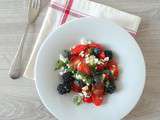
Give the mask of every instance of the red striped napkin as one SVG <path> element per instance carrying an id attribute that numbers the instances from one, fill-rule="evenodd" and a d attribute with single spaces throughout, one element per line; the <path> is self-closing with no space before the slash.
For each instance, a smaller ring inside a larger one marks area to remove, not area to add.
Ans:
<path id="1" fill-rule="evenodd" d="M 82 0 L 51 0 L 51 1 L 42 26 L 40 32 L 38 36 L 35 44 L 30 58 L 27 65 L 26 69 L 24 73 L 24 77 L 31 78 L 29 79 L 34 79 L 34 68 L 36 56 L 40 46 L 45 39 L 51 31 L 56 29 L 58 26 L 63 24 L 68 21 L 72 20 L 76 18 L 84 17 L 88 16 L 95 17 L 103 19 L 109 19 L 113 21 L 128 31 L 131 35 L 135 37 L 138 29 L 139 23 L 140 25 L 141 18 L 137 16 L 118 10 L 109 6 L 108 6 L 93 2 L 94 1 Z"/>

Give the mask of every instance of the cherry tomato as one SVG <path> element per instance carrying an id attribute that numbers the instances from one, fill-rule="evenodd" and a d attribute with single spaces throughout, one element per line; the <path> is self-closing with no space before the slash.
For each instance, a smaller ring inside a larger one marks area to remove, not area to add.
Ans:
<path id="1" fill-rule="evenodd" d="M 104 70 L 105 66 L 102 64 L 98 65 L 97 66 L 97 70 L 100 71 Z"/>
<path id="2" fill-rule="evenodd" d="M 83 45 L 79 44 L 80 45 L 76 45 L 73 49 L 72 47 L 71 52 L 73 54 L 78 54 L 82 51 L 84 51 L 87 47 L 87 45 Z"/>
<path id="3" fill-rule="evenodd" d="M 117 63 L 113 60 L 109 62 L 108 61 L 107 68 L 112 72 L 114 79 L 117 79 L 119 75 L 119 69 Z"/>
<path id="4" fill-rule="evenodd" d="M 110 73 L 104 73 L 103 76 L 105 79 L 110 80 L 111 80 L 111 78 L 109 74 Z"/>
<path id="5" fill-rule="evenodd" d="M 98 96 L 93 94 L 92 96 L 92 100 L 93 102 L 96 106 L 100 106 L 103 102 L 103 96 Z"/>
<path id="6" fill-rule="evenodd" d="M 82 90 L 80 86 L 74 82 L 71 84 L 71 89 L 75 92 L 76 92 L 80 93 Z"/>
<path id="7" fill-rule="evenodd" d="M 98 56 L 98 58 L 103 59 L 106 57 L 104 52 L 101 52 Z"/>
<path id="8" fill-rule="evenodd" d="M 119 71 L 118 67 L 113 67 L 113 66 L 108 69 L 112 72 L 114 79 L 117 79 L 119 75 Z"/>
<path id="9" fill-rule="evenodd" d="M 114 66 L 117 66 L 117 64 L 115 60 L 113 60 L 109 61 L 106 65 L 105 63 L 106 67 Z"/>
<path id="10" fill-rule="evenodd" d="M 73 69 L 77 69 L 78 64 L 82 62 L 83 60 L 83 58 L 79 56 L 73 55 L 72 57 L 71 55 L 70 61 L 70 65 Z"/>
<path id="11" fill-rule="evenodd" d="M 91 73 L 90 67 L 85 63 L 84 62 L 80 63 L 77 67 L 77 69 L 78 71 L 88 75 L 92 74 Z"/>
<path id="12" fill-rule="evenodd" d="M 87 103 L 92 103 L 92 97 L 83 97 L 83 101 Z"/>
<path id="13" fill-rule="evenodd" d="M 104 84 L 100 82 L 98 83 L 97 83 L 91 87 L 93 87 L 92 93 L 93 92 L 94 95 L 99 96 L 103 96 L 104 95 L 104 91 L 105 87 L 104 89 Z"/>

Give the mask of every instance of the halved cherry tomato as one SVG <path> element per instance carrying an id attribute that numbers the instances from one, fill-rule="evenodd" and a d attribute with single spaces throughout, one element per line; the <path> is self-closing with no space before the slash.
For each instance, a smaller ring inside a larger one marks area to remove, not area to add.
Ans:
<path id="1" fill-rule="evenodd" d="M 83 97 L 83 101 L 87 103 L 92 103 L 92 97 Z"/>
<path id="2" fill-rule="evenodd" d="M 71 55 L 70 61 L 70 65 L 73 69 L 77 69 L 78 64 L 82 62 L 83 60 L 83 58 L 79 56 L 73 55 L 72 57 Z"/>
<path id="3" fill-rule="evenodd" d="M 84 52 L 84 54 L 85 56 L 90 54 L 91 49 L 86 49 Z"/>
<path id="4" fill-rule="evenodd" d="M 80 45 L 76 45 L 73 49 L 72 47 L 71 52 L 73 54 L 78 54 L 82 51 L 84 51 L 87 47 L 87 45 L 83 45 L 79 44 Z"/>
<path id="5" fill-rule="evenodd" d="M 80 93 L 82 90 L 82 89 L 79 85 L 74 82 L 71 84 L 71 89 L 75 92 L 76 92 Z"/>
<path id="6" fill-rule="evenodd" d="M 110 80 L 112 79 L 109 73 L 104 73 L 103 76 L 105 79 Z"/>
<path id="7" fill-rule="evenodd" d="M 77 69 L 78 71 L 88 75 L 92 74 L 91 73 L 91 72 L 90 68 L 86 63 L 82 62 L 77 66 Z"/>
<path id="8" fill-rule="evenodd" d="M 92 96 L 92 100 L 93 102 L 96 106 L 100 106 L 103 102 L 103 98 L 104 100 L 103 96 L 98 96 L 93 94 Z"/>
<path id="9" fill-rule="evenodd" d="M 102 64 L 98 65 L 97 66 L 97 71 L 101 71 L 104 70 L 105 66 Z"/>
<path id="10" fill-rule="evenodd" d="M 102 52 L 98 55 L 98 58 L 103 59 L 107 56 L 104 54 L 106 53 Z"/>
<path id="11" fill-rule="evenodd" d="M 112 72 L 114 79 L 117 79 L 119 75 L 119 71 L 118 66 L 111 66 L 110 65 L 109 70 Z"/>
<path id="12" fill-rule="evenodd" d="M 115 60 L 112 60 L 106 63 L 108 64 L 104 64 L 107 66 L 106 67 L 112 66 L 114 66 L 112 65 L 117 66 L 117 64 Z"/>
<path id="13" fill-rule="evenodd" d="M 100 82 L 98 83 L 97 83 L 91 87 L 93 88 L 92 93 L 97 96 L 103 96 L 104 94 L 104 84 Z"/>
<path id="14" fill-rule="evenodd" d="M 109 62 L 108 61 L 107 68 L 112 72 L 114 79 L 118 79 L 117 78 L 119 74 L 119 69 L 117 63 L 113 60 Z"/>

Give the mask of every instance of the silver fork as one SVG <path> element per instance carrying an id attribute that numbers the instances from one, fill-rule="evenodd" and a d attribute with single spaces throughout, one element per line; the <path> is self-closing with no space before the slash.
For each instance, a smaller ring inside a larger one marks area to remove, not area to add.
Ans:
<path id="1" fill-rule="evenodd" d="M 23 73 L 22 70 L 23 72 L 22 67 L 22 63 L 23 49 L 26 38 L 27 33 L 30 25 L 35 21 L 39 14 L 40 8 L 40 0 L 29 0 L 28 10 L 28 14 L 27 16 L 28 18 L 24 33 L 21 39 L 19 47 L 17 52 L 14 58 L 14 59 L 11 64 L 9 71 L 9 76 L 13 79 L 17 79 L 22 76 Z"/>

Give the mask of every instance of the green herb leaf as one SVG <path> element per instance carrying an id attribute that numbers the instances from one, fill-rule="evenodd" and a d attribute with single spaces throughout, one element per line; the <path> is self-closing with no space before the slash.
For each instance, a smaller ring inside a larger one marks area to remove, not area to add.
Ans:
<path id="1" fill-rule="evenodd" d="M 91 84 L 93 83 L 93 79 L 91 77 L 87 77 L 85 83 L 90 85 Z"/>
<path id="2" fill-rule="evenodd" d="M 82 79 L 86 80 L 83 82 L 87 84 L 92 84 L 93 82 L 93 78 L 92 77 L 87 75 L 80 72 L 78 72 L 76 73 L 82 76 Z"/>
<path id="3" fill-rule="evenodd" d="M 90 67 L 93 72 L 96 72 L 96 66 L 98 65 L 95 64 L 93 65 L 90 66 Z"/>
<path id="4" fill-rule="evenodd" d="M 109 86 L 110 82 L 109 80 L 106 80 L 105 84 L 106 88 Z"/>
<path id="5" fill-rule="evenodd" d="M 106 69 L 101 72 L 105 73 L 109 73 L 111 72 L 107 69 Z"/>
<path id="6" fill-rule="evenodd" d="M 65 63 L 63 61 L 59 60 L 58 60 L 55 66 L 55 70 L 57 70 L 65 66 Z"/>
<path id="7" fill-rule="evenodd" d="M 67 72 L 71 72 L 71 73 L 75 74 L 76 72 L 73 68 L 69 67 L 66 66 L 66 70 Z"/>
<path id="8" fill-rule="evenodd" d="M 83 103 L 82 96 L 81 96 L 75 95 L 77 96 L 73 96 L 73 100 L 74 104 L 79 105 Z"/>

